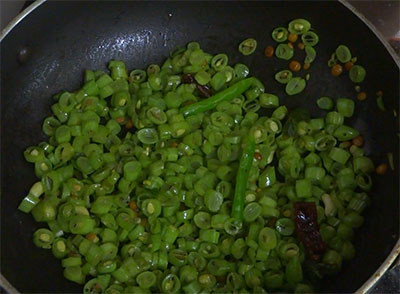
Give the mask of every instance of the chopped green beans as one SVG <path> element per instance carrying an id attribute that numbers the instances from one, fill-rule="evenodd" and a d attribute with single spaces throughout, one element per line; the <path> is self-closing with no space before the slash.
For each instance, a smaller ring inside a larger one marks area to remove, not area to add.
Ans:
<path id="1" fill-rule="evenodd" d="M 343 45 L 339 45 L 335 51 L 337 59 L 342 63 L 345 63 L 351 60 L 352 56 L 350 50 L 347 46 Z"/>
<path id="2" fill-rule="evenodd" d="M 160 71 L 161 70 L 159 65 L 155 64 L 150 64 L 147 68 L 146 72 L 148 76 L 149 76 L 159 73 Z"/>
<path id="3" fill-rule="evenodd" d="M 359 131 L 355 129 L 345 125 L 342 125 L 335 129 L 335 130 L 333 134 L 339 141 L 344 141 L 351 140 L 359 135 Z"/>
<path id="4" fill-rule="evenodd" d="M 350 80 L 355 83 L 360 83 L 364 80 L 366 75 L 366 71 L 365 68 L 359 65 L 355 65 L 350 69 L 349 74 Z"/>
<path id="5" fill-rule="evenodd" d="M 237 63 L 234 67 L 234 74 L 236 78 L 240 80 L 241 79 L 246 78 L 249 74 L 250 73 L 249 69 L 246 65 L 239 63 Z"/>
<path id="6" fill-rule="evenodd" d="M 385 107 L 383 99 L 383 96 L 378 96 L 376 100 L 378 108 L 382 111 L 385 111 Z"/>
<path id="7" fill-rule="evenodd" d="M 352 117 L 354 112 L 355 104 L 353 100 L 345 98 L 338 98 L 336 102 L 336 106 L 339 113 L 340 113 L 345 117 Z"/>
<path id="8" fill-rule="evenodd" d="M 330 152 L 329 155 L 330 158 L 344 165 L 350 157 L 350 153 L 342 149 L 335 147 L 333 147 Z"/>
<path id="9" fill-rule="evenodd" d="M 337 58 L 336 53 L 332 53 L 331 57 L 328 61 L 328 63 L 327 63 L 329 67 L 332 67 L 337 64 L 338 59 Z"/>
<path id="10" fill-rule="evenodd" d="M 288 218 L 280 218 L 282 219 L 278 219 L 276 223 L 276 229 L 281 235 L 285 236 L 289 236 L 293 234 L 295 227 L 294 221 Z"/>
<path id="11" fill-rule="evenodd" d="M 210 190 L 205 194 L 204 199 L 205 204 L 209 211 L 214 212 L 215 212 L 219 211 L 221 204 L 222 206 L 223 200 L 223 196 L 222 194 L 218 192 L 213 190 Z"/>
<path id="12" fill-rule="evenodd" d="M 325 110 L 329 111 L 333 109 L 334 105 L 334 104 L 333 100 L 329 97 L 321 97 L 317 100 L 317 104 L 319 108 Z"/>
<path id="13" fill-rule="evenodd" d="M 309 31 L 311 27 L 311 26 L 310 22 L 304 19 L 295 19 L 289 23 L 288 28 L 289 32 L 296 34 L 303 34 Z"/>
<path id="14" fill-rule="evenodd" d="M 276 57 L 277 57 L 281 59 L 288 60 L 292 58 L 294 54 L 294 50 L 286 44 L 280 44 L 276 47 L 275 52 Z"/>
<path id="15" fill-rule="evenodd" d="M 275 74 L 275 78 L 278 82 L 282 84 L 286 84 L 291 80 L 293 75 L 291 71 L 287 70 L 282 70 Z"/>
<path id="16" fill-rule="evenodd" d="M 154 286 L 157 280 L 157 279 L 156 275 L 152 272 L 148 271 L 146 271 L 141 273 L 136 277 L 136 281 L 141 289 L 146 289 L 150 288 Z"/>
<path id="17" fill-rule="evenodd" d="M 277 108 L 279 105 L 279 97 L 273 94 L 267 93 L 261 93 L 259 97 L 260 102 L 260 106 L 264 108 Z"/>
<path id="18" fill-rule="evenodd" d="M 275 230 L 272 230 L 274 229 L 268 227 L 264 227 L 264 228 L 260 230 L 258 237 L 258 242 L 261 249 L 265 250 L 269 250 L 274 249 L 277 245 L 277 237 Z"/>
<path id="19" fill-rule="evenodd" d="M 302 41 L 305 46 L 313 46 L 317 45 L 319 41 L 319 36 L 315 33 L 310 31 L 305 33 L 301 36 Z"/>
<path id="20" fill-rule="evenodd" d="M 167 117 L 164 111 L 157 107 L 151 107 L 151 108 L 147 110 L 146 114 L 148 119 L 157 125 L 164 124 L 167 122 Z"/>
<path id="21" fill-rule="evenodd" d="M 254 39 L 250 38 L 245 40 L 240 43 L 238 48 L 239 52 L 246 56 L 252 54 L 256 50 L 257 46 L 257 41 Z"/>
<path id="22" fill-rule="evenodd" d="M 261 214 L 262 208 L 258 203 L 253 202 L 246 205 L 243 212 L 245 222 L 251 222 L 258 218 Z"/>
<path id="23" fill-rule="evenodd" d="M 298 94 L 304 90 L 306 86 L 306 82 L 303 78 L 297 77 L 290 79 L 286 85 L 285 90 L 288 95 L 294 95 Z"/>
<path id="24" fill-rule="evenodd" d="M 139 140 L 144 144 L 155 144 L 158 140 L 158 136 L 157 131 L 153 128 L 146 128 L 139 130 L 137 134 Z"/>
<path id="25" fill-rule="evenodd" d="M 317 54 L 315 49 L 311 46 L 310 45 L 306 45 L 305 48 L 306 57 L 305 58 L 305 63 L 312 63 L 315 59 Z"/>
<path id="26" fill-rule="evenodd" d="M 53 241 L 54 239 L 54 235 L 50 230 L 46 229 L 38 229 L 33 235 L 33 241 L 36 246 L 42 248 L 46 249 L 50 249 L 52 246 Z"/>
<path id="27" fill-rule="evenodd" d="M 50 249 L 55 258 L 59 260 L 66 279 L 82 285 L 84 293 L 194 293 L 241 292 L 258 293 L 292 291 L 296 293 L 311 292 L 308 265 L 313 263 L 337 272 L 343 261 L 354 257 L 355 249 L 352 242 L 356 230 L 364 221 L 362 214 L 371 201 L 372 176 L 376 167 L 358 142 L 359 131 L 348 125 L 346 119 L 353 116 L 356 104 L 348 98 L 338 98 L 335 105 L 329 97 L 320 97 L 316 105 L 329 112 L 324 117 L 312 118 L 302 109 L 292 110 L 281 104 L 279 97 L 273 93 L 265 93 L 264 85 L 254 77 L 249 77 L 250 69 L 244 64 L 229 65 L 226 53 L 212 55 L 203 51 L 197 41 L 174 50 L 163 64 L 151 64 L 145 70 L 135 69 L 128 74 L 124 62 L 115 60 L 109 63 L 109 74 L 102 71 L 86 71 L 82 87 L 76 91 L 55 95 L 56 103 L 51 108 L 54 115 L 45 119 L 42 128 L 49 140 L 24 150 L 24 159 L 34 165 L 34 173 L 38 178 L 18 206 L 19 211 L 32 214 L 34 220 L 48 226 L 33 232 L 33 243 L 40 248 Z M 288 28 L 278 27 L 272 33 L 273 39 L 280 43 L 275 52 L 278 57 L 288 60 L 293 56 L 293 44 L 300 37 L 305 45 L 305 63 L 315 61 L 318 36 L 310 30 L 312 25 L 304 19 L 295 19 Z M 275 74 L 275 79 L 286 86 L 286 95 L 296 95 L 305 89 L 306 81 L 301 76 L 293 77 L 292 71 L 284 70 Z M 325 243 L 309 251 L 310 239 L 300 231 L 302 225 L 316 226 L 317 220 L 320 228 L 313 231 Z M 241 43 L 239 50 L 245 55 L 253 53 L 258 45 L 254 39 L 248 39 Z M 336 53 L 339 62 L 349 59 L 340 45 Z M 299 226 L 299 208 L 305 215 Z M 269 115 L 261 115 L 258 111 L 262 106 Z M 354 145 L 349 148 L 350 139 Z"/>
<path id="28" fill-rule="evenodd" d="M 272 38 L 277 42 L 283 42 L 287 40 L 288 34 L 288 30 L 286 28 L 282 27 L 277 27 L 279 28 L 275 28 L 272 32 Z"/>
<path id="29" fill-rule="evenodd" d="M 203 70 L 199 70 L 195 75 L 195 79 L 199 85 L 205 85 L 209 83 L 211 79 L 211 75 L 205 71 Z"/>
<path id="30" fill-rule="evenodd" d="M 221 53 L 214 56 L 211 61 L 211 66 L 214 70 L 219 71 L 223 70 L 228 64 L 228 56 L 225 54 Z"/>

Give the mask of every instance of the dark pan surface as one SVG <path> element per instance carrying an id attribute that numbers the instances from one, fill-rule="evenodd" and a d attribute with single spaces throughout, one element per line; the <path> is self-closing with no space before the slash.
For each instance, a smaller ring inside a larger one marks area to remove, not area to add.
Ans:
<path id="1" fill-rule="evenodd" d="M 195 2 L 58 2 L 44 3 L 20 23 L 1 43 L 1 165 L 1 272 L 19 291 L 49 293 L 81 292 L 81 287 L 68 282 L 63 278 L 61 266 L 53 257 L 51 252 L 35 248 L 32 243 L 32 233 L 38 226 L 30 216 L 17 211 L 16 207 L 35 179 L 32 166 L 24 161 L 22 154 L 24 148 L 46 139 L 41 133 L 42 118 L 50 114 L 51 96 L 62 90 L 73 90 L 81 84 L 83 69 L 105 69 L 109 59 L 121 59 L 125 61 L 129 69 L 145 67 L 148 63 L 160 63 L 173 47 L 194 40 L 199 41 L 205 50 L 212 53 L 227 52 L 233 63 L 240 61 L 249 65 L 251 72 L 265 83 L 267 91 L 278 94 L 285 105 L 306 107 L 315 115 L 322 114 L 315 105 L 316 98 L 325 95 L 333 97 L 355 97 L 354 86 L 345 75 L 335 79 L 331 77 L 327 63 L 331 53 L 341 43 L 348 45 L 367 70 L 367 78 L 362 87 L 370 96 L 364 103 L 357 102 L 356 115 L 350 122 L 360 129 L 366 140 L 365 150 L 378 162 L 384 160 L 388 151 L 394 152 L 396 164 L 398 160 L 398 119 L 393 118 L 392 109 L 398 109 L 399 85 L 399 70 L 390 55 L 378 39 L 360 20 L 339 2 L 205 2 L 201 3 Z M 352 261 L 345 263 L 341 275 L 325 280 L 322 290 L 326 292 L 352 292 L 359 288 L 381 264 L 395 244 L 399 230 L 399 206 L 398 169 L 384 177 L 374 179 L 373 203 L 365 213 L 366 223 L 356 234 L 357 257 Z M 273 74 L 278 70 L 286 68 L 288 62 L 264 58 L 262 52 L 266 45 L 273 44 L 270 35 L 271 29 L 299 17 L 308 18 L 320 36 L 320 42 L 317 46 L 318 58 L 310 69 L 311 78 L 306 89 L 302 94 L 292 97 L 285 96 L 282 87 L 273 80 Z M 243 57 L 236 50 L 238 43 L 248 37 L 256 38 L 260 44 L 257 52 L 251 56 Z M 374 93 L 378 90 L 384 90 L 387 112 L 377 110 Z M 25 47 L 32 51 L 30 59 L 22 64 L 17 61 L 17 52 Z"/>

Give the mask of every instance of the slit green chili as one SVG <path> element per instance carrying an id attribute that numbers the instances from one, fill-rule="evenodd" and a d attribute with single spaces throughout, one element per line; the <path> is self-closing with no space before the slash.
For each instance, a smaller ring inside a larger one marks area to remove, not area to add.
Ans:
<path id="1" fill-rule="evenodd" d="M 235 98 L 239 95 L 243 93 L 252 86 L 259 84 L 258 80 L 254 78 L 248 78 L 234 84 L 230 87 L 202 101 L 188 106 L 181 109 L 181 113 L 185 116 L 192 115 L 210 110 L 216 107 L 216 105 L 223 101 L 229 101 Z"/>
<path id="2" fill-rule="evenodd" d="M 235 190 L 233 202 L 232 207 L 232 217 L 239 220 L 243 220 L 243 214 L 245 198 L 245 193 L 247 185 L 248 173 L 250 169 L 252 163 L 255 150 L 255 138 L 257 134 L 252 134 L 248 136 L 246 144 L 243 150 L 239 165 L 239 167 L 236 178 Z"/>

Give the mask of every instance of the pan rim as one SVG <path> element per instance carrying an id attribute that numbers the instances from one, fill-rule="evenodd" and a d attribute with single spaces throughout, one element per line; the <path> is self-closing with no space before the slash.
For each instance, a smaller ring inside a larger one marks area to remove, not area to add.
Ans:
<path id="1" fill-rule="evenodd" d="M 0 44 L 8 34 L 26 17 L 33 11 L 42 4 L 48 0 L 36 0 L 30 5 L 21 12 L 9 22 L 5 28 L 1 30 L 0 37 Z"/>
<path id="2" fill-rule="evenodd" d="M 384 37 L 380 31 L 357 9 L 351 4 L 350 4 L 348 0 L 336 0 L 348 9 L 358 17 L 375 35 L 384 46 L 391 56 L 393 60 L 400 70 L 400 56 L 397 55 L 393 48 Z M 21 12 L 14 18 L 10 21 L 6 27 L 1 31 L 0 36 L 0 44 L 8 34 L 26 17 L 37 8 L 48 0 L 36 0 Z"/>
<path id="3" fill-rule="evenodd" d="M 389 269 L 395 261 L 400 254 L 400 237 L 387 257 L 382 263 L 379 267 L 370 277 L 355 293 L 367 294 L 372 288 L 378 281 Z M 338 1 L 356 15 L 375 35 L 379 39 L 391 56 L 400 70 L 400 56 L 397 55 L 394 49 L 388 42 L 381 33 L 362 13 L 346 0 L 338 0 Z"/>
<path id="4" fill-rule="evenodd" d="M 368 19 L 356 8 L 347 0 L 336 0 L 339 2 L 348 9 L 360 19 L 375 35 L 384 46 L 391 56 L 393 60 L 399 68 L 400 70 L 400 56 L 398 56 L 394 49 L 389 43 L 383 35 L 369 19 Z"/>
<path id="5" fill-rule="evenodd" d="M 391 266 L 400 253 L 400 238 L 399 238 L 391 251 L 379 267 L 371 276 L 355 293 L 365 294 L 370 290 Z M 398 56 L 392 47 L 377 28 L 356 8 L 346 0 L 336 0 L 348 9 L 360 19 L 375 35 L 391 56 L 396 65 L 400 70 L 400 56 Z M 37 8 L 48 0 L 36 0 L 15 17 L 10 22 L 0 33 L 0 44 L 10 32 L 26 17 Z M 0 285 L 5 288 L 6 291 L 10 293 L 20 293 L 0 272 Z"/>

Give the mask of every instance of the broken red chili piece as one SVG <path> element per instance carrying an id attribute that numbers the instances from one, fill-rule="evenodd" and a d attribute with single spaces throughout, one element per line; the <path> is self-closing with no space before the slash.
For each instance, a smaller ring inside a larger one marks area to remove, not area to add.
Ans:
<path id="1" fill-rule="evenodd" d="M 311 202 L 296 202 L 294 205 L 294 211 L 293 216 L 296 226 L 296 232 L 300 240 L 303 244 L 311 259 L 318 261 L 322 256 L 326 249 L 326 245 L 322 239 L 319 229 L 317 218 L 317 211 L 315 203 Z"/>
<path id="2" fill-rule="evenodd" d="M 183 84 L 196 84 L 196 87 L 201 97 L 206 98 L 210 97 L 212 93 L 210 87 L 206 85 L 201 85 L 197 83 L 193 75 L 192 75 L 188 73 L 183 75 L 182 76 L 181 80 Z"/>
<path id="3" fill-rule="evenodd" d="M 202 97 L 207 98 L 211 96 L 211 91 L 210 87 L 206 86 L 207 85 L 202 85 L 196 84 L 196 88 L 197 88 Z"/>
<path id="4" fill-rule="evenodd" d="M 254 158 L 259 161 L 262 160 L 262 154 L 258 152 L 255 152 L 254 154 Z"/>
<path id="5" fill-rule="evenodd" d="M 195 83 L 195 79 L 194 79 L 193 75 L 186 73 L 188 74 L 184 74 L 181 79 L 183 84 L 190 84 Z"/>

